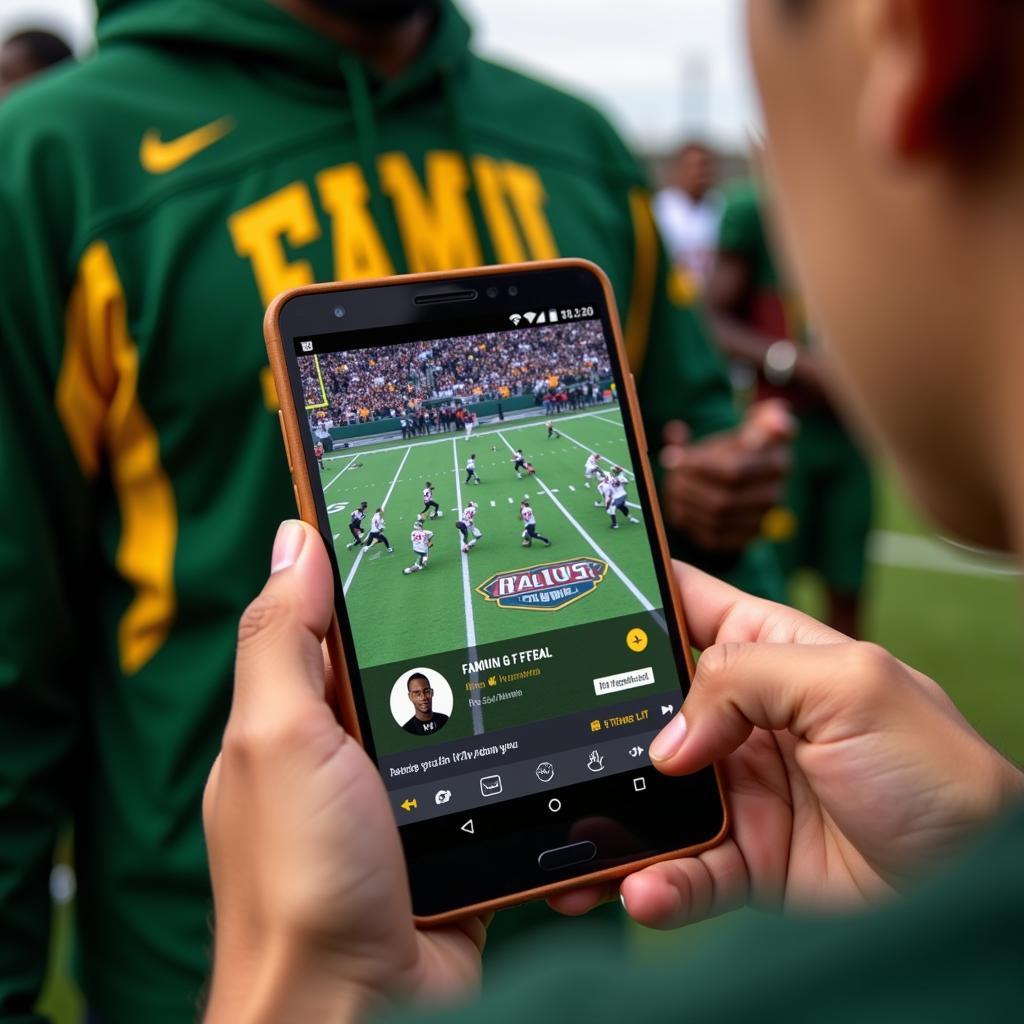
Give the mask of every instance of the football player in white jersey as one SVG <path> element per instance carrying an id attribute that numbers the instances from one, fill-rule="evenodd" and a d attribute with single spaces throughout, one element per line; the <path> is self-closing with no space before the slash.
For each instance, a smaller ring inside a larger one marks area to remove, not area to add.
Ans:
<path id="1" fill-rule="evenodd" d="M 392 553 L 393 549 L 384 533 L 385 523 L 382 508 L 377 508 L 371 519 L 371 525 L 369 534 L 365 542 L 365 547 L 368 549 L 376 543 L 380 543 L 384 545 L 388 553 Z"/>
<path id="2" fill-rule="evenodd" d="M 594 500 L 594 506 L 607 510 L 611 501 L 611 487 L 608 475 L 599 472 L 598 476 L 597 489 L 601 500 Z"/>
<path id="3" fill-rule="evenodd" d="M 403 569 L 403 573 L 407 575 L 423 570 L 427 565 L 429 553 L 429 549 L 432 545 L 433 532 L 425 528 L 424 521 L 421 514 L 415 521 L 410 537 L 415 557 L 414 564 Z"/>
<path id="4" fill-rule="evenodd" d="M 560 438 L 560 434 L 555 429 L 553 425 L 553 421 L 549 419 L 546 423 L 547 437 L 549 439 L 556 439 Z"/>
<path id="5" fill-rule="evenodd" d="M 610 499 L 607 510 L 611 520 L 611 528 L 618 529 L 618 523 L 616 517 L 617 512 L 622 514 L 629 523 L 640 523 L 639 519 L 631 515 L 628 506 L 626 488 L 627 481 L 621 467 L 615 466 L 612 471 L 607 477 L 607 483 L 610 490 Z"/>
<path id="6" fill-rule="evenodd" d="M 523 540 L 521 544 L 525 547 L 530 547 L 534 539 L 542 541 L 548 548 L 551 544 L 550 539 L 538 533 L 536 527 L 535 515 L 528 500 L 525 499 L 521 501 L 520 516 L 524 525 L 522 533 Z"/>
<path id="7" fill-rule="evenodd" d="M 473 483 L 478 484 L 481 482 L 476 470 L 476 454 L 471 454 L 466 463 L 466 477 L 465 484 Z"/>
<path id="8" fill-rule="evenodd" d="M 471 412 L 467 412 L 464 421 L 466 440 L 470 439 L 477 422 L 477 417 L 475 413 Z"/>
<path id="9" fill-rule="evenodd" d="M 477 512 L 477 505 L 476 501 L 470 501 L 455 524 L 462 536 L 463 540 L 461 547 L 462 553 L 468 553 L 482 535 L 481 531 L 475 526 L 475 516 Z"/>
<path id="10" fill-rule="evenodd" d="M 587 458 L 584 469 L 584 482 L 586 487 L 590 488 L 590 480 L 596 476 L 600 479 L 602 472 L 600 468 L 600 461 L 601 457 L 597 452 L 593 452 Z"/>
<path id="11" fill-rule="evenodd" d="M 420 519 L 430 511 L 430 519 L 440 518 L 443 514 L 433 495 L 433 486 L 430 480 L 426 481 L 422 492 L 423 496 L 424 506 L 420 514 Z"/>
<path id="12" fill-rule="evenodd" d="M 522 473 L 526 466 L 526 461 L 522 449 L 516 449 L 514 454 L 511 460 L 514 464 L 514 468 L 517 478 L 522 479 Z"/>

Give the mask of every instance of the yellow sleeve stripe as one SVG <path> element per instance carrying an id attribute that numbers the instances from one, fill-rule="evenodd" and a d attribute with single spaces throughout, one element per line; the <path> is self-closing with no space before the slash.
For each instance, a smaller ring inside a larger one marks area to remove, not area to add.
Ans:
<path id="1" fill-rule="evenodd" d="M 629 193 L 629 204 L 635 238 L 634 269 L 630 300 L 624 328 L 624 338 L 627 356 L 632 372 L 638 377 L 642 369 L 648 344 L 651 317 L 655 292 L 658 257 L 658 240 L 647 190 L 636 186 Z"/>
<path id="2" fill-rule="evenodd" d="M 128 330 L 125 298 L 113 259 L 105 243 L 96 241 L 83 254 L 69 300 L 66 321 L 66 344 L 55 395 L 56 409 L 84 476 L 95 478 L 106 456 L 121 515 L 121 534 L 115 555 L 115 568 L 136 593 L 118 625 L 118 649 L 122 671 L 129 676 L 143 667 L 162 646 L 173 624 L 176 608 L 173 568 L 178 529 L 174 492 L 161 462 L 157 434 L 138 398 L 138 349 Z"/>

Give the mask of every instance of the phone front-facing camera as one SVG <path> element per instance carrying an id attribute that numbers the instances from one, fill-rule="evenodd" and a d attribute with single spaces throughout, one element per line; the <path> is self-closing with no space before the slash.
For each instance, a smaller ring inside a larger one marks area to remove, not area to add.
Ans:
<path id="1" fill-rule="evenodd" d="M 518 289 L 515 285 L 510 285 L 507 290 L 509 296 L 515 297 L 518 293 Z"/>
<path id="2" fill-rule="evenodd" d="M 497 297 L 498 293 L 498 288 L 491 286 L 486 289 L 486 293 L 487 297 L 492 299 Z"/>
<path id="3" fill-rule="evenodd" d="M 333 311 L 336 318 L 341 318 L 345 316 L 346 311 L 343 306 L 336 306 Z"/>

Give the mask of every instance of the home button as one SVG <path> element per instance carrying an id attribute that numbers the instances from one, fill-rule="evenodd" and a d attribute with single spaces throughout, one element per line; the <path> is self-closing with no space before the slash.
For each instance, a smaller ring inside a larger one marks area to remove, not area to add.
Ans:
<path id="1" fill-rule="evenodd" d="M 539 867 L 544 870 L 555 870 L 591 860 L 596 856 L 597 848 L 592 841 L 583 841 L 544 851 L 538 857 Z"/>

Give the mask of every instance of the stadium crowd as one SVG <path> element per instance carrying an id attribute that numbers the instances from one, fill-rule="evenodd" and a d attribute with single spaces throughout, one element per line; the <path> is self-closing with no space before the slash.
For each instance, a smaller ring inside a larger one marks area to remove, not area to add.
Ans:
<path id="1" fill-rule="evenodd" d="M 463 403 L 530 394 L 550 412 L 578 406 L 598 399 L 597 381 L 611 374 L 601 325 L 597 320 L 532 328 L 328 354 L 302 360 L 303 387 L 307 408 L 317 419 L 343 424 L 411 415 L 440 430 L 457 426 L 456 414 Z M 439 403 L 433 410 L 423 410 L 426 402 Z"/>

